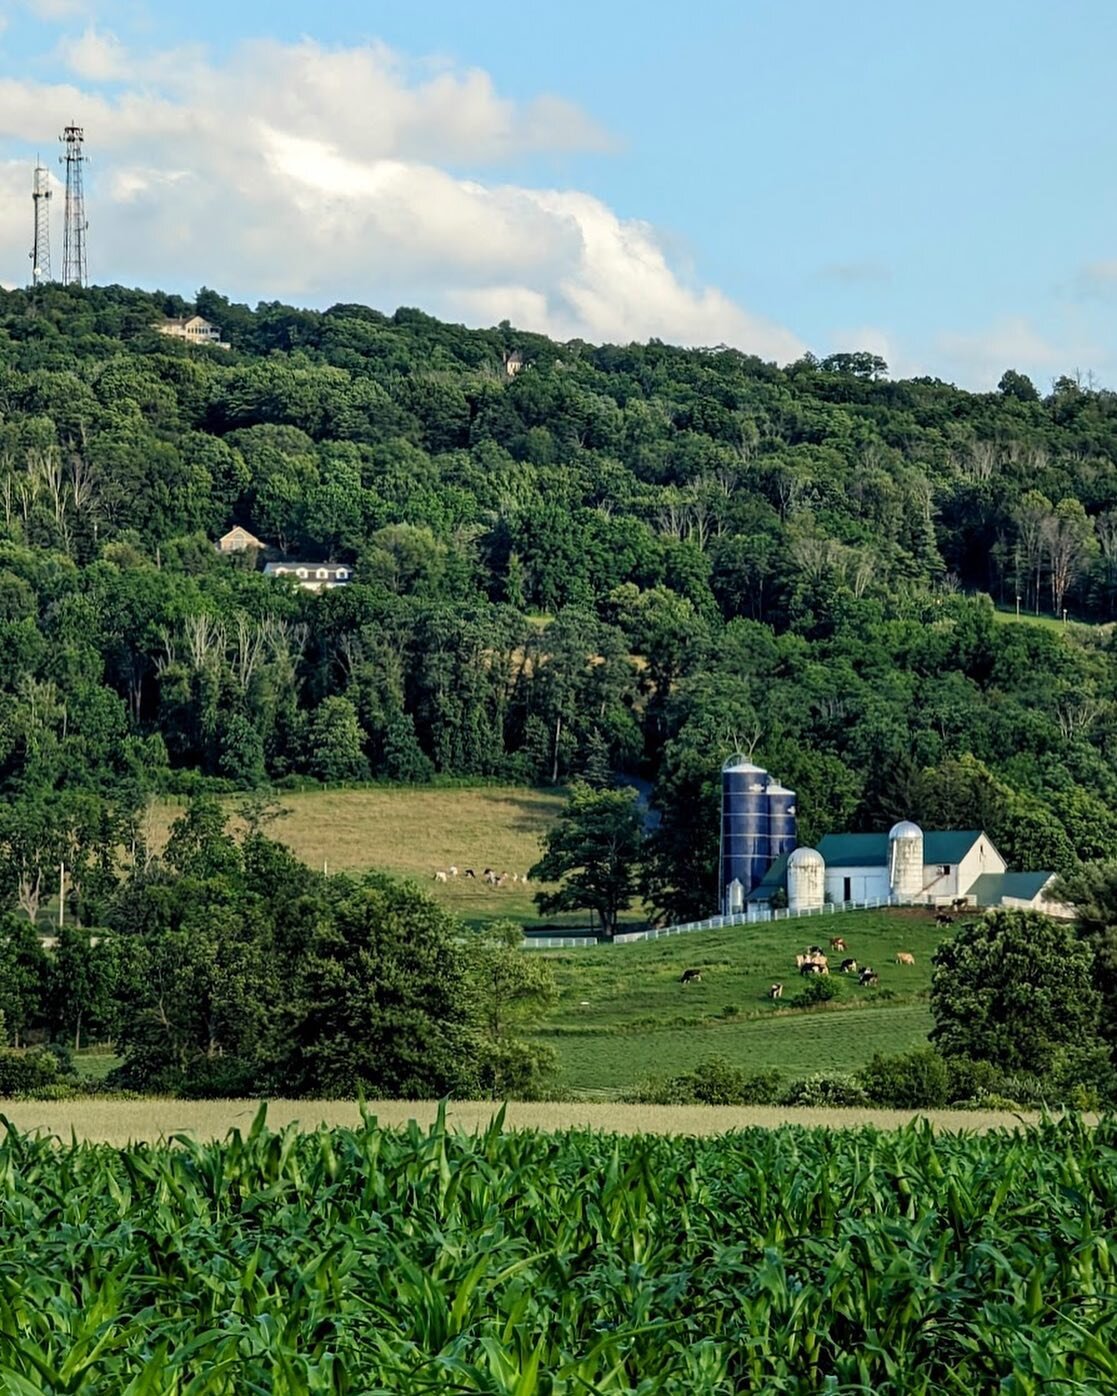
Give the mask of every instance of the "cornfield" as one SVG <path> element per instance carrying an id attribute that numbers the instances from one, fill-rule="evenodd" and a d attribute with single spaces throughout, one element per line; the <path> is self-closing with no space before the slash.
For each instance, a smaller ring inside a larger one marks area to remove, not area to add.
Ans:
<path id="1" fill-rule="evenodd" d="M 402 1392 L 542 1396 L 740 1393 L 1057 1393 L 1117 1390 L 1116 1275 L 1117 1123 L 1050 1122 L 1011 1133 L 934 1135 L 925 1123 L 895 1131 L 751 1130 L 710 1138 L 504 1131 L 501 1116 L 477 1135 L 411 1127 L 269 1131 L 262 1111 L 250 1130 L 209 1145 L 188 1138 L 121 1149 L 7 1133 L 0 1148 L 0 1390 L 15 1396 L 192 1396 Z"/>

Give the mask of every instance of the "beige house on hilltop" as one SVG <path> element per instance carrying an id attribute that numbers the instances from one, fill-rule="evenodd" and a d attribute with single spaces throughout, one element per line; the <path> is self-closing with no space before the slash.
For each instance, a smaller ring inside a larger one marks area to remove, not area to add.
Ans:
<path id="1" fill-rule="evenodd" d="M 266 546 L 257 538 L 245 529 L 239 525 L 234 527 L 219 539 L 215 545 L 216 549 L 223 554 L 246 551 L 250 549 L 261 550 Z"/>
<path id="2" fill-rule="evenodd" d="M 169 318 L 156 324 L 155 328 L 162 334 L 182 339 L 193 344 L 203 344 L 221 348 L 230 348 L 230 345 L 222 341 L 220 328 L 201 316 L 196 314 L 190 316 Z"/>

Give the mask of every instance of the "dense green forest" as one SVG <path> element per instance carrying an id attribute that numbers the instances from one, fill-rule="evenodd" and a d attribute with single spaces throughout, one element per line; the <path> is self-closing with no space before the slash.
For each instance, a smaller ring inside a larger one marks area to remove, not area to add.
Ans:
<path id="1" fill-rule="evenodd" d="M 1117 614 L 1117 395 L 1062 377 L 1046 395 L 1010 368 L 995 393 L 972 394 L 933 379 L 891 382 L 881 361 L 863 353 L 804 359 L 783 369 L 732 350 L 556 343 L 508 327 L 473 332 L 404 308 L 389 316 L 352 304 L 319 313 L 265 303 L 253 311 L 203 289 L 196 308 L 220 326 L 232 349 L 196 348 L 155 333 L 154 321 L 187 308 L 181 299 L 126 290 L 46 287 L 0 297 L 0 896 L 34 917 L 61 857 L 73 868 L 73 912 L 88 925 L 102 923 L 124 861 L 142 857 L 141 805 L 153 790 L 248 788 L 303 779 L 424 781 L 439 776 L 559 781 L 605 766 L 650 779 L 662 821 L 655 837 L 649 892 L 663 915 L 708 913 L 714 894 L 717 765 L 740 746 L 799 791 L 803 838 L 909 815 L 932 824 L 987 827 L 1013 864 L 1072 871 L 1077 861 L 1117 857 L 1117 709 L 1110 619 Z M 212 540 L 241 522 L 279 555 L 352 563 L 353 583 L 318 596 L 262 574 L 251 556 L 218 556 Z M 1005 624 L 994 607 L 1022 608 L 1099 623 L 1067 627 Z"/>

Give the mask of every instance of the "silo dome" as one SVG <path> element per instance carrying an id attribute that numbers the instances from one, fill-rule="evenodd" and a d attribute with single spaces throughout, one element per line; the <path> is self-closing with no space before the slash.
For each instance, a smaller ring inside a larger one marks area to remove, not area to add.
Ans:
<path id="1" fill-rule="evenodd" d="M 922 829 L 913 822 L 904 820 L 894 825 L 889 834 L 889 854 L 888 869 L 890 894 L 903 902 L 918 900 L 923 893 L 924 863 L 924 838 Z"/>
<path id="2" fill-rule="evenodd" d="M 825 863 L 821 854 L 814 849 L 801 847 L 794 850 L 788 857 L 787 876 L 788 908 L 792 913 L 816 910 L 823 906 L 825 898 Z"/>
<path id="3" fill-rule="evenodd" d="M 767 772 L 762 768 L 754 764 L 744 754 L 738 753 L 729 757 L 723 764 L 722 773 L 749 774 L 767 776 Z"/>
<path id="4" fill-rule="evenodd" d="M 788 857 L 788 868 L 825 867 L 824 858 L 816 849 L 801 847 L 796 849 Z"/>

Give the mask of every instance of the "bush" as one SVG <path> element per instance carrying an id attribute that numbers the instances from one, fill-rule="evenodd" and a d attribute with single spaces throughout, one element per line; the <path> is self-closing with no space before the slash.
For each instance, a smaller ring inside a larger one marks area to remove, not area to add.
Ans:
<path id="1" fill-rule="evenodd" d="M 748 1073 L 734 1066 L 724 1056 L 712 1056 L 700 1062 L 693 1072 L 666 1079 L 654 1079 L 637 1088 L 627 1099 L 634 1103 L 655 1104 L 766 1105 L 779 1103 L 783 1088 L 782 1077 L 778 1071 Z"/>
<path id="2" fill-rule="evenodd" d="M 72 1099 L 76 1093 L 74 1086 L 65 1082 L 58 1081 L 42 1085 L 36 1088 L 20 1092 L 15 1098 L 20 1101 L 60 1101 Z"/>
<path id="3" fill-rule="evenodd" d="M 28 1049 L 0 1048 L 0 1097 L 11 1097 L 34 1091 L 57 1081 L 59 1074 L 58 1062 L 53 1054 L 41 1048 Z"/>
<path id="4" fill-rule="evenodd" d="M 890 1057 L 877 1053 L 857 1076 L 870 1102 L 877 1105 L 900 1109 L 919 1109 L 942 1108 L 951 1098 L 950 1073 L 946 1062 L 935 1049 L 929 1047 Z"/>
<path id="5" fill-rule="evenodd" d="M 790 1000 L 792 1006 L 798 1008 L 807 1008 L 835 999 L 839 994 L 838 984 L 832 976 L 824 975 L 815 975 L 808 979 L 799 993 Z"/>
<path id="6" fill-rule="evenodd" d="M 792 1082 L 785 1091 L 780 1103 L 791 1106 L 838 1107 L 865 1106 L 870 1103 L 866 1094 L 855 1078 L 848 1076 L 818 1074 Z"/>

